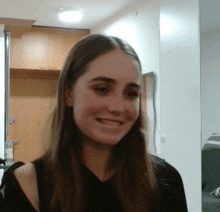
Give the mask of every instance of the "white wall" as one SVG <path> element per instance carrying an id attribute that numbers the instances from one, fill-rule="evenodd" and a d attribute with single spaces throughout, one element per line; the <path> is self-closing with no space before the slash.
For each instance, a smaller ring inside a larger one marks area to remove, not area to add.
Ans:
<path id="1" fill-rule="evenodd" d="M 190 212 L 201 212 L 201 125 L 200 102 L 200 54 L 199 31 L 199 0 L 177 0 L 166 0 L 161 4 L 160 22 L 161 26 L 160 35 L 160 46 L 161 50 L 160 61 L 160 72 L 161 84 L 160 82 L 161 106 L 160 116 L 161 118 L 161 133 L 164 134 L 164 143 L 161 144 L 161 150 L 166 160 L 179 170 L 183 179 L 185 187 L 188 206 Z"/>
<path id="2" fill-rule="evenodd" d="M 5 96 L 5 59 L 4 54 L 5 56 L 4 45 L 4 34 L 3 29 L 4 31 L 4 26 L 2 25 L 0 25 L 0 158 L 3 158 L 4 160 L 4 150 L 5 132 L 5 111 L 5 100 L 4 102 Z M 0 171 L 0 183 L 3 174 L 3 170 L 1 168 Z"/>
<path id="3" fill-rule="evenodd" d="M 128 41 L 134 48 L 137 52 L 141 60 L 144 73 L 155 72 L 157 77 L 156 102 L 157 119 L 158 123 L 157 127 L 158 131 L 156 142 L 158 154 L 175 167 L 180 173 L 183 179 L 189 212 L 201 212 L 201 154 L 200 150 L 201 142 L 200 134 L 201 136 L 200 101 L 200 60 L 199 53 L 200 49 L 199 44 L 199 7 L 198 0 L 183 0 L 175 1 L 163 0 L 159 1 L 151 0 L 147 2 L 136 1 L 128 7 L 119 13 L 108 19 L 92 29 L 92 33 L 100 33 L 117 36 Z M 164 21 L 160 23 L 162 18 L 167 14 L 172 17 L 173 25 L 178 28 L 177 34 L 165 34 Z M 162 136 L 160 140 L 159 134 Z"/>
<path id="4" fill-rule="evenodd" d="M 201 22 L 201 98 L 202 120 L 202 146 L 206 143 L 208 138 L 214 133 L 220 133 L 220 21 L 220 14 L 219 10 L 220 6 L 220 0 L 210 0 L 208 1 L 204 0 L 200 0 Z"/>

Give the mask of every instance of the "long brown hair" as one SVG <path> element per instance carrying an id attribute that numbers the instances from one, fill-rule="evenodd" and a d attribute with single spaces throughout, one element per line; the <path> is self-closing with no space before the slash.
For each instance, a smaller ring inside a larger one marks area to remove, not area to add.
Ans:
<path id="1" fill-rule="evenodd" d="M 141 69 L 140 60 L 132 47 L 124 41 L 116 37 L 94 34 L 84 38 L 73 47 L 68 55 L 59 79 L 58 87 L 57 102 L 53 115 L 51 127 L 51 145 L 43 157 L 47 159 L 48 169 L 52 172 L 53 190 L 51 209 L 54 212 L 82 212 L 84 209 L 84 194 L 83 183 L 81 179 L 82 155 L 81 135 L 73 119 L 73 110 L 65 105 L 65 89 L 71 89 L 78 78 L 86 72 L 86 68 L 89 63 L 98 57 L 108 52 L 119 49 L 126 54 L 132 56 L 139 64 Z M 109 167 L 114 167 L 117 190 L 125 212 L 143 212 L 150 211 L 150 202 L 156 191 L 156 184 L 154 172 L 154 163 L 152 158 L 148 152 L 148 145 L 143 132 L 143 118 L 140 106 L 140 113 L 138 118 L 129 132 L 113 149 L 108 163 Z"/>

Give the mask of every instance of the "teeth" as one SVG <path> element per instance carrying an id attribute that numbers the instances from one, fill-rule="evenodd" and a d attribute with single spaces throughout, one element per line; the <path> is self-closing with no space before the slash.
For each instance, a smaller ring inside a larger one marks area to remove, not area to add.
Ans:
<path id="1" fill-rule="evenodd" d="M 99 120 L 101 123 L 110 125 L 115 126 L 119 126 L 122 124 L 119 122 L 115 121 L 111 121 L 103 119 L 99 119 Z"/>

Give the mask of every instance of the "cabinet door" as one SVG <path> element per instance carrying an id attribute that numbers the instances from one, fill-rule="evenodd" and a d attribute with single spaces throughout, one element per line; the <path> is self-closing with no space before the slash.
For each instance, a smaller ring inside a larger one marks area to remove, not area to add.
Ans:
<path id="1" fill-rule="evenodd" d="M 11 88 L 10 111 L 10 116 L 14 118 L 15 122 L 10 127 L 10 139 L 14 139 L 18 140 L 18 144 L 14 145 L 14 162 L 20 161 L 29 162 L 41 156 L 45 151 L 47 147 L 48 143 L 50 129 L 49 120 L 50 115 L 53 110 L 55 102 L 56 89 L 58 77 L 45 76 L 39 77 L 30 77 L 23 78 L 22 76 L 14 75 L 16 70 L 11 73 Z"/>
<path id="2" fill-rule="evenodd" d="M 66 57 L 72 47 L 83 37 L 90 34 L 90 30 L 80 30 L 60 29 L 50 29 L 49 31 L 48 29 L 49 47 L 49 69 L 54 70 L 61 70 Z"/>
<path id="3" fill-rule="evenodd" d="M 38 27 L 32 27 L 31 31 L 26 33 L 20 38 L 11 38 L 11 49 L 10 53 L 11 59 L 11 68 L 24 69 L 48 69 L 48 39 L 47 34 L 44 28 Z"/>

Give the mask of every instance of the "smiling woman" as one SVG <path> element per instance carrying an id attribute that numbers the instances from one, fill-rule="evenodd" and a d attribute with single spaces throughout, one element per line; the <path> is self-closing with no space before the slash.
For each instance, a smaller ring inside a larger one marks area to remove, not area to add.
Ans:
<path id="1" fill-rule="evenodd" d="M 182 180 L 177 170 L 158 157 L 150 155 L 148 151 L 148 142 L 143 133 L 143 120 L 140 97 L 141 89 L 141 66 L 139 58 L 131 46 L 119 38 L 97 34 L 88 36 L 77 43 L 70 51 L 59 79 L 57 99 L 57 104 L 54 111 L 51 128 L 51 144 L 46 153 L 40 158 L 17 169 L 13 172 L 8 172 L 5 177 L 5 208 L 7 212 L 15 211 L 20 212 L 44 211 L 63 212 L 86 212 L 108 211 L 121 212 L 140 212 L 171 211 L 186 212 L 187 208 Z"/>

